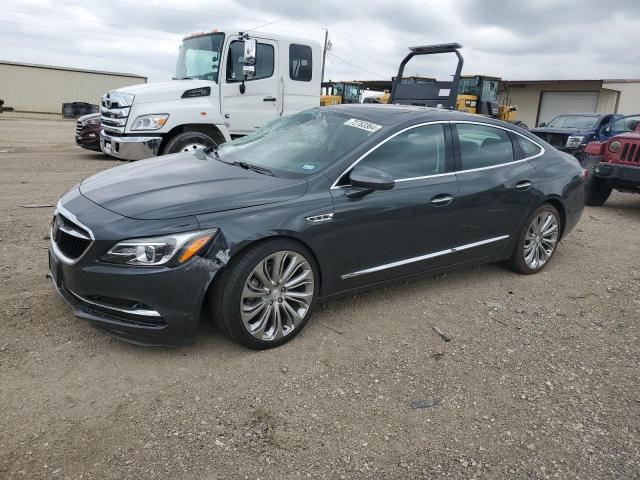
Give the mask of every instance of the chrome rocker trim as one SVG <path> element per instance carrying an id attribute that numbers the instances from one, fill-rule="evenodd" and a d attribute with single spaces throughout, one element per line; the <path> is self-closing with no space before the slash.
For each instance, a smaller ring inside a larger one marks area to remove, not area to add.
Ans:
<path id="1" fill-rule="evenodd" d="M 450 254 L 487 244 L 503 240 L 509 238 L 509 235 L 504 235 L 502 236 L 496 237 L 456 247 L 420 256 L 389 263 L 350 273 L 345 274 L 341 276 L 343 280 L 400 266 Z"/>

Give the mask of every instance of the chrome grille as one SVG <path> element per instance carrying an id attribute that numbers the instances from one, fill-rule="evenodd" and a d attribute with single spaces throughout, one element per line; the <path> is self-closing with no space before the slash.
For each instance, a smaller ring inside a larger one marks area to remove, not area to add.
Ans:
<path id="1" fill-rule="evenodd" d="M 92 243 L 91 236 L 89 232 L 66 217 L 59 213 L 56 213 L 52 223 L 51 238 L 52 242 L 59 252 L 64 256 L 66 260 L 75 261 L 83 255 Z"/>
<path id="2" fill-rule="evenodd" d="M 534 133 L 536 135 L 556 148 L 564 148 L 568 139 L 568 135 L 564 134 L 554 133 Z"/>
<path id="3" fill-rule="evenodd" d="M 82 122 L 78 121 L 76 123 L 76 134 L 79 135 L 81 133 L 83 126 Z"/>
<path id="4" fill-rule="evenodd" d="M 109 92 L 102 97 L 100 111 L 102 128 L 109 133 L 124 133 L 134 96 L 133 95 L 119 92 Z"/>

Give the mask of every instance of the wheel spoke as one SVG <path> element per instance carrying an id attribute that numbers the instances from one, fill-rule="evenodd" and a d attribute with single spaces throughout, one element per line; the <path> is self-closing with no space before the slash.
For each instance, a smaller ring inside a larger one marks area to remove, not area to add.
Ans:
<path id="1" fill-rule="evenodd" d="M 266 303 L 267 309 L 266 307 L 257 322 L 252 325 L 246 321 L 245 324 L 251 333 L 258 338 L 262 337 L 271 315 L 272 306 L 267 304 Z"/>
<path id="2" fill-rule="evenodd" d="M 304 284 L 306 280 L 310 281 L 312 279 L 312 275 L 310 270 L 305 270 L 300 274 L 285 283 L 285 287 L 288 289 L 294 289 L 299 287 Z"/>

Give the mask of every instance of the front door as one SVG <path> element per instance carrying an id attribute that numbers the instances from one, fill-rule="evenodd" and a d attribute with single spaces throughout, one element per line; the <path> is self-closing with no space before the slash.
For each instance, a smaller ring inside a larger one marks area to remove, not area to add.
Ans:
<path id="1" fill-rule="evenodd" d="M 465 261 L 483 257 L 496 253 L 508 245 L 525 219 L 535 199 L 535 169 L 528 161 L 516 158 L 516 152 L 523 151 L 525 156 L 534 156 L 540 149 L 533 143 L 523 138 L 523 147 L 515 148 L 508 130 L 496 127 L 471 123 L 453 123 L 454 139 L 457 138 L 458 170 L 457 177 L 459 188 L 457 207 L 458 223 L 455 241 L 458 251 L 455 256 L 456 261 Z"/>
<path id="2" fill-rule="evenodd" d="M 231 37 L 231 41 L 227 45 L 223 61 L 224 67 L 220 76 L 221 86 L 221 113 L 228 123 L 231 134 L 236 135 L 246 135 L 278 116 L 278 110 L 281 100 L 278 99 L 278 45 L 275 41 L 257 39 L 255 76 L 246 78 L 244 84 L 245 91 L 241 93 L 244 47 L 243 41 L 236 37 Z"/>
<path id="3" fill-rule="evenodd" d="M 448 132 L 449 124 L 432 124 L 412 128 L 396 135 L 363 158 L 358 164 L 377 168 L 391 175 L 396 183 L 391 190 L 372 192 L 360 198 L 350 198 L 349 193 L 353 191 L 348 182 L 348 172 L 331 191 L 334 204 L 333 229 L 340 247 L 335 249 L 337 271 L 330 273 L 341 288 L 352 288 L 391 278 L 429 270 L 448 263 L 446 251 L 451 248 L 455 225 L 452 213 L 458 188 L 454 173 L 448 173 L 453 167 Z"/>

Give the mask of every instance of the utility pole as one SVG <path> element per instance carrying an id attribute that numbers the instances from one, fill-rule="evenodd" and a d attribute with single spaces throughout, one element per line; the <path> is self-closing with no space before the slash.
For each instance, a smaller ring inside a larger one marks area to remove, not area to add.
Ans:
<path id="1" fill-rule="evenodd" d="M 328 47 L 328 31 L 329 30 L 325 29 L 325 34 L 323 52 L 322 60 L 321 79 L 321 85 L 324 81 L 325 63 L 326 59 L 326 55 Z M 322 88 L 321 86 L 321 90 L 322 92 Z"/>

